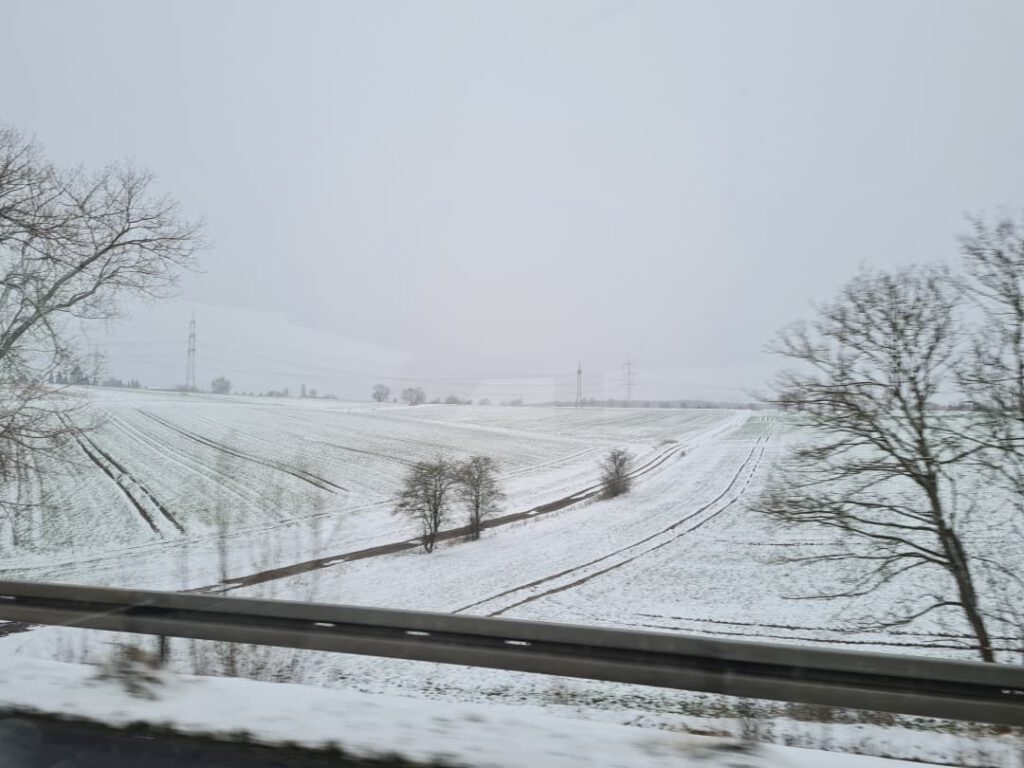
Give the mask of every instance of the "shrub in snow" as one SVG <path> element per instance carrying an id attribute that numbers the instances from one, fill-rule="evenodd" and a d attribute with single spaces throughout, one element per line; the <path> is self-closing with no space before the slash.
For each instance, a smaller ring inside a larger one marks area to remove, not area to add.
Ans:
<path id="1" fill-rule="evenodd" d="M 158 654 L 149 652 L 139 647 L 126 644 L 117 644 L 112 654 L 102 666 L 96 678 L 103 680 L 112 680 L 121 684 L 130 695 L 141 698 L 154 699 L 158 698 L 154 689 L 163 682 L 159 674 L 160 660 Z"/>
<path id="2" fill-rule="evenodd" d="M 602 463 L 601 472 L 601 479 L 603 490 L 603 497 L 612 498 L 626 493 L 630 490 L 632 481 L 631 473 L 633 464 L 632 456 L 626 451 L 622 449 L 612 449 Z"/>

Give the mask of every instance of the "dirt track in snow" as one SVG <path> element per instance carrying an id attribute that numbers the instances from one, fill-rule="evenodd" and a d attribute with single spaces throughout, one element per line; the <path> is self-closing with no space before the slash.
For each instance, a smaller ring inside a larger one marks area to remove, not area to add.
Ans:
<path id="1" fill-rule="evenodd" d="M 230 579 L 222 583 L 201 587 L 189 591 L 213 594 L 222 594 L 238 589 L 257 585 L 325 568 L 342 563 L 399 553 L 415 549 L 421 545 L 418 537 L 314 559 L 262 571 Z M 534 507 L 525 511 L 498 516 L 484 521 L 483 528 L 492 529 L 539 517 L 597 497 L 601 494 L 601 485 L 598 483 L 552 501 Z M 676 444 L 667 448 L 632 472 L 631 477 L 637 479 L 653 471 L 672 459 L 686 455 L 686 445 Z M 437 538 L 438 542 L 456 539 L 469 535 L 469 526 L 461 526 L 440 532 Z"/>

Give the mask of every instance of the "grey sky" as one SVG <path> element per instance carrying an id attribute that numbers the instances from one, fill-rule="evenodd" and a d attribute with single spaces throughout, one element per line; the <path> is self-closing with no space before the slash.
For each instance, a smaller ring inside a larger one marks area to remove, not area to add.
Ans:
<path id="1" fill-rule="evenodd" d="M 242 387 L 296 386 L 316 366 L 322 389 L 363 396 L 364 376 L 421 377 L 431 393 L 482 391 L 477 379 L 562 374 L 557 390 L 570 386 L 577 359 L 606 386 L 592 394 L 618 396 L 612 373 L 629 353 L 641 363 L 639 397 L 738 396 L 770 361 L 761 351 L 776 327 L 807 313 L 808 300 L 826 297 L 861 264 L 953 257 L 963 212 L 1024 205 L 1023 5 L 1009 2 L 516 2 L 65 2 L 0 0 L 5 36 L 0 52 L 0 118 L 37 135 L 58 162 L 95 165 L 127 155 L 152 168 L 189 211 L 205 213 L 215 246 L 206 256 L 206 274 L 188 277 L 174 309 L 136 312 L 132 325 L 115 329 L 109 348 L 116 373 L 166 384 L 182 378 L 186 316 L 194 306 L 200 319 L 201 379 L 230 368 Z M 270 318 L 267 332 L 232 341 L 228 316 L 251 319 L 253 311 Z M 546 392 L 533 381 L 493 387 L 493 394 Z M 320 333 L 341 338 L 321 356 L 306 348 Z"/>

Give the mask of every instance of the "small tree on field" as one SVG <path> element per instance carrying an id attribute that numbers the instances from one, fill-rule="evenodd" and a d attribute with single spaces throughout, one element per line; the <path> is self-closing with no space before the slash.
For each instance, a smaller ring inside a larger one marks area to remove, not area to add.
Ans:
<path id="1" fill-rule="evenodd" d="M 466 506 L 468 514 L 469 539 L 479 540 L 484 519 L 496 512 L 505 495 L 499 485 L 497 475 L 497 464 L 488 456 L 474 456 L 459 466 L 458 474 L 459 485 L 457 491 L 459 498 Z"/>
<path id="2" fill-rule="evenodd" d="M 451 394 L 445 398 L 444 403 L 447 404 L 462 404 L 462 401 L 457 395 Z"/>
<path id="3" fill-rule="evenodd" d="M 230 381 L 225 377 L 221 376 L 212 380 L 210 387 L 212 393 L 217 394 L 230 394 L 232 386 Z"/>
<path id="4" fill-rule="evenodd" d="M 626 493 L 630 490 L 632 481 L 631 474 L 633 462 L 632 456 L 626 451 L 622 449 L 612 449 L 602 463 L 601 472 L 601 479 L 603 490 L 603 497 L 612 498 Z"/>
<path id="5" fill-rule="evenodd" d="M 387 402 L 391 396 L 391 391 L 389 387 L 383 384 L 379 383 L 374 385 L 372 392 L 372 399 L 376 402 Z"/>
<path id="6" fill-rule="evenodd" d="M 409 516 L 420 526 L 422 547 L 429 553 L 433 551 L 439 531 L 447 519 L 450 503 L 459 478 L 458 466 L 441 456 L 432 461 L 418 462 L 411 467 L 403 482 L 396 510 Z"/>
<path id="7" fill-rule="evenodd" d="M 426 395 L 422 388 L 418 387 L 410 387 L 405 389 L 401 393 L 401 400 L 411 406 L 422 404 L 426 402 Z"/>

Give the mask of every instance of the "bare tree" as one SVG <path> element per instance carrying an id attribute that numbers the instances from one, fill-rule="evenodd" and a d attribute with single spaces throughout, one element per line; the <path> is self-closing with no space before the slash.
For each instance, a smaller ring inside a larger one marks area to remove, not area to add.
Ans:
<path id="1" fill-rule="evenodd" d="M 995 658 L 975 571 L 984 560 L 967 552 L 962 535 L 966 510 L 958 493 L 956 471 L 977 449 L 936 406 L 937 398 L 954 384 L 961 339 L 956 317 L 960 293 L 945 269 L 925 266 L 888 273 L 863 273 L 848 284 L 833 303 L 821 306 L 814 322 L 795 325 L 781 332 L 773 350 L 802 366 L 779 375 L 771 402 L 795 413 L 814 435 L 791 454 L 788 470 L 774 480 L 759 507 L 776 520 L 837 530 L 844 542 L 870 545 L 848 547 L 833 553 L 794 558 L 797 562 L 852 565 L 857 577 L 851 586 L 813 598 L 846 598 L 865 595 L 921 571 L 946 576 L 937 588 L 911 590 L 889 615 L 873 618 L 871 626 L 879 628 L 905 624 L 941 608 L 958 610 L 972 631 L 976 649 L 985 662 Z"/>
<path id="2" fill-rule="evenodd" d="M 433 552 L 439 531 L 447 519 L 454 490 L 459 480 L 458 466 L 441 456 L 432 461 L 421 461 L 412 466 L 404 480 L 398 499 L 397 511 L 410 515 L 420 526 L 422 546 L 427 553 Z"/>
<path id="3" fill-rule="evenodd" d="M 985 448 L 976 455 L 977 462 L 991 478 L 1011 491 L 1019 512 L 1024 510 L 1024 377 L 1024 218 L 1018 221 L 1010 217 L 1001 217 L 991 224 L 981 217 L 970 220 L 974 231 L 961 237 L 961 247 L 965 256 L 967 277 L 963 283 L 968 295 L 982 311 L 984 320 L 972 336 L 966 362 L 960 369 L 960 385 L 973 413 L 971 418 L 972 436 Z"/>
<path id="4" fill-rule="evenodd" d="M 223 376 L 219 376 L 211 381 L 210 389 L 213 394 L 230 394 L 232 387 L 231 381 Z"/>
<path id="5" fill-rule="evenodd" d="M 1000 578 L 990 579 L 992 593 L 1000 593 L 998 614 L 1004 625 L 1024 639 L 1024 584 L 1019 565 L 1019 548 L 1024 539 L 1024 213 L 1017 216 L 1003 215 L 989 221 L 982 217 L 971 218 L 972 231 L 960 238 L 967 276 L 963 283 L 967 295 L 982 313 L 982 322 L 975 328 L 959 378 L 964 400 L 970 411 L 964 419 L 970 435 L 981 449 L 974 456 L 974 463 L 987 487 L 1001 491 L 1004 512 L 990 511 L 990 521 L 1008 535 L 1001 536 L 1001 547 L 1017 548 L 1017 555 L 996 562 Z"/>
<path id="6" fill-rule="evenodd" d="M 0 126 L 0 484 L 13 482 L 18 467 L 33 467 L 40 454 L 66 442 L 73 431 L 67 419 L 73 408 L 66 396 L 45 383 L 64 370 L 87 366 L 75 351 L 74 321 L 107 320 L 118 316 L 121 300 L 127 296 L 158 297 L 169 295 L 181 270 L 193 267 L 195 251 L 201 246 L 200 223 L 183 220 L 174 201 L 153 194 L 151 175 L 129 164 L 112 165 L 96 173 L 60 170 L 44 159 L 39 146 L 12 128 Z"/>
<path id="7" fill-rule="evenodd" d="M 604 498 L 611 498 L 628 493 L 632 484 L 632 479 L 631 475 L 633 462 L 632 456 L 626 451 L 622 449 L 612 449 L 603 461 L 601 467 L 601 480 Z"/>
<path id="8" fill-rule="evenodd" d="M 497 464 L 488 456 L 473 456 L 458 467 L 458 496 L 466 506 L 468 513 L 469 539 L 479 540 L 484 519 L 496 512 L 505 495 L 499 484 L 497 474 Z"/>
<path id="9" fill-rule="evenodd" d="M 422 388 L 418 387 L 409 387 L 401 391 L 401 400 L 411 406 L 422 404 L 426 402 L 426 395 Z"/>
<path id="10" fill-rule="evenodd" d="M 390 387 L 380 383 L 374 385 L 372 392 L 372 397 L 375 402 L 387 402 L 391 396 L 391 391 Z"/>

